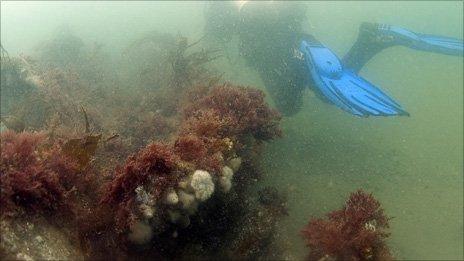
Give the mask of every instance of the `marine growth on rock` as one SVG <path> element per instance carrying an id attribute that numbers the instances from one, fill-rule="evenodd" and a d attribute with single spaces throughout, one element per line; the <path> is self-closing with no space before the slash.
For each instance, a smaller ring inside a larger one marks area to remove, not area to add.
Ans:
<path id="1" fill-rule="evenodd" d="M 358 190 L 350 195 L 345 204 L 340 210 L 333 211 L 327 214 L 327 219 L 315 218 L 311 219 L 308 224 L 301 232 L 304 239 L 310 250 L 308 257 L 309 260 L 393 260 L 392 256 L 386 242 L 388 235 L 389 219 L 384 213 L 384 211 L 379 202 L 371 194 L 367 193 L 362 190 Z"/>

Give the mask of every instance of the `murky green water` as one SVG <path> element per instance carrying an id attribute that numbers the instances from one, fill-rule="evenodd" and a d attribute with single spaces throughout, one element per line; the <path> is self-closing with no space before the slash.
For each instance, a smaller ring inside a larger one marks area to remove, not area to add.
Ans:
<path id="1" fill-rule="evenodd" d="M 388 214 L 392 216 L 390 244 L 397 258 L 422 260 L 463 259 L 463 59 L 415 51 L 400 47 L 394 47 L 379 54 L 364 68 L 361 74 L 394 96 L 412 114 L 409 118 L 394 118 L 358 119 L 322 102 L 309 93 L 302 111 L 295 116 L 284 120 L 285 138 L 269 144 L 265 158 L 265 165 L 269 174 L 267 182 L 285 188 L 288 193 L 290 204 L 290 215 L 281 231 L 293 242 L 294 251 L 302 258 L 307 252 L 298 234 L 311 216 L 320 216 L 331 210 L 339 208 L 349 193 L 360 187 L 372 192 L 383 204 Z M 463 22 L 462 3 L 454 2 L 359 3 L 349 2 L 323 3 L 311 2 L 308 9 L 311 31 L 322 41 L 333 48 L 339 55 L 343 55 L 355 40 L 359 23 L 363 21 L 391 23 L 424 32 L 449 35 L 462 38 Z"/>
<path id="2" fill-rule="evenodd" d="M 401 47 L 394 47 L 380 53 L 363 70 L 361 74 L 396 98 L 410 113 L 411 117 L 362 119 L 351 116 L 332 106 L 323 103 L 307 91 L 303 108 L 297 115 L 283 120 L 285 137 L 268 144 L 263 162 L 267 173 L 265 184 L 274 184 L 288 193 L 290 213 L 280 230 L 290 241 L 297 257 L 303 257 L 307 252 L 298 233 L 311 216 L 320 216 L 329 211 L 340 207 L 349 193 L 360 187 L 371 192 L 384 204 L 387 214 L 392 215 L 390 244 L 396 257 L 403 259 L 463 259 L 463 58 L 414 51 Z M 190 37 L 200 38 L 203 27 L 203 3 L 141 3 L 103 2 L 105 3 L 43 4 L 2 4 L 2 44 L 12 53 L 28 52 L 37 42 L 48 37 L 55 27 L 64 22 L 69 22 L 79 35 L 91 41 L 102 41 L 108 46 L 121 47 L 126 39 L 143 31 L 157 29 L 173 33 L 179 32 Z M 308 31 L 340 55 L 345 53 L 356 38 L 359 24 L 364 21 L 396 24 L 419 32 L 463 38 L 463 2 L 308 2 Z M 227 79 L 265 89 L 258 75 L 248 69 L 239 58 L 231 65 L 225 58 L 217 63 Z"/>

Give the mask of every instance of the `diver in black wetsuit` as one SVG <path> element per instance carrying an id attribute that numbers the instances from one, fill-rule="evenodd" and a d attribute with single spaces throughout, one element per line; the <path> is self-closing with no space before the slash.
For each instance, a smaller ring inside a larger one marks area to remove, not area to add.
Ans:
<path id="1" fill-rule="evenodd" d="M 237 5 L 237 2 L 226 1 L 228 2 L 212 2 L 206 10 L 206 33 L 212 36 L 217 40 L 223 42 L 230 41 L 233 35 L 238 35 L 240 55 L 245 58 L 247 64 L 258 72 L 275 103 L 279 111 L 285 115 L 292 115 L 300 110 L 302 103 L 302 93 L 305 87 L 306 77 L 301 61 L 294 58 L 294 52 L 298 47 L 298 42 L 302 29 L 301 23 L 305 18 L 305 12 L 302 4 L 296 2 L 284 4 L 280 3 L 276 6 L 267 2 L 247 2 L 244 6 Z"/>
<path id="2" fill-rule="evenodd" d="M 295 114 L 300 110 L 302 103 L 302 92 L 307 85 L 322 99 L 352 114 L 363 117 L 372 116 L 384 116 L 409 115 L 401 106 L 376 87 L 357 74 L 361 69 L 375 54 L 390 46 L 401 45 L 414 49 L 458 56 L 463 56 L 463 40 L 415 33 L 399 27 L 380 24 L 365 23 L 361 24 L 356 42 L 341 61 L 327 48 L 320 43 L 312 36 L 304 33 L 302 26 L 305 16 L 305 4 L 300 2 L 268 2 L 236 1 L 234 2 L 215 2 L 209 5 L 206 11 L 206 33 L 219 41 L 230 41 L 233 35 L 238 35 L 240 53 L 246 60 L 248 65 L 254 68 L 259 74 L 280 112 L 288 116 Z"/>

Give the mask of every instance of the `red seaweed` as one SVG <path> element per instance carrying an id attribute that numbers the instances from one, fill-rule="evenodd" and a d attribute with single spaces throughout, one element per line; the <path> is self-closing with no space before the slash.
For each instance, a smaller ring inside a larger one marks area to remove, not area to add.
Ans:
<path id="1" fill-rule="evenodd" d="M 185 99 L 194 99 L 190 101 L 184 99 L 184 117 L 180 119 L 180 130 L 177 137 L 173 137 L 173 145 L 160 143 L 152 143 L 134 155 L 130 156 L 123 167 L 117 167 L 114 179 L 105 187 L 102 202 L 116 206 L 116 222 L 121 230 L 127 229 L 138 217 L 134 206 L 136 199 L 135 188 L 142 186 L 157 199 L 168 189 L 176 186 L 180 177 L 186 169 L 202 169 L 216 173 L 220 173 L 226 158 L 234 154 L 234 148 L 244 142 L 239 138 L 250 136 L 258 140 L 267 140 L 281 135 L 277 124 L 280 118 L 277 112 L 271 109 L 264 103 L 264 93 L 248 88 L 229 85 L 213 87 L 209 90 L 199 87 L 190 91 Z"/>
<path id="2" fill-rule="evenodd" d="M 1 132 L 1 157 L 0 168 L 1 192 L 0 201 L 2 208 L 2 215 L 13 216 L 22 211 L 31 211 L 34 213 L 49 213 L 58 209 L 65 207 L 70 211 L 70 202 L 69 195 L 74 186 L 79 184 L 77 180 L 79 172 L 79 166 L 76 161 L 64 155 L 60 148 L 59 144 L 50 144 L 43 134 L 27 132 L 17 133 L 10 131 Z"/>
<path id="3" fill-rule="evenodd" d="M 198 136 L 191 134 L 187 134 L 179 137 L 176 141 L 174 147 L 175 147 L 175 151 L 183 160 L 190 161 L 198 161 L 207 156 L 208 150 L 204 141 Z"/>
<path id="4" fill-rule="evenodd" d="M 176 168 L 178 162 L 178 158 L 173 152 L 171 146 L 161 143 L 153 142 L 143 149 L 128 158 L 124 166 L 116 169 L 115 178 L 106 186 L 103 197 L 102 202 L 115 206 L 116 204 L 117 214 L 116 221 L 119 228 L 124 229 L 132 224 L 134 216 L 132 213 L 132 209 L 136 194 L 135 189 L 139 186 L 146 186 L 149 191 L 155 198 L 159 198 L 165 190 L 175 185 L 178 181 L 178 177 L 173 173 Z"/>
<path id="5" fill-rule="evenodd" d="M 303 229 L 301 233 L 310 249 L 309 260 L 392 260 L 392 257 L 386 244 L 385 240 L 390 234 L 385 231 L 389 227 L 388 220 L 380 204 L 371 194 L 368 194 L 361 190 L 352 193 L 342 209 L 331 212 L 327 215 L 328 219 L 315 218 L 310 220 L 309 224 Z"/>
<path id="6" fill-rule="evenodd" d="M 259 141 L 272 139 L 281 136 L 281 131 L 278 125 L 280 118 L 278 112 L 268 107 L 264 101 L 264 93 L 258 90 L 227 84 L 208 88 L 200 85 L 187 93 L 187 104 L 184 108 L 184 119 L 181 125 L 180 135 L 175 142 L 176 153 L 184 160 L 194 163 L 197 167 L 218 173 L 223 166 L 224 159 L 243 147 L 243 143 L 249 143 L 249 135 Z"/>
<path id="7" fill-rule="evenodd" d="M 146 63 L 120 78 L 119 72 L 104 68 L 106 63 L 97 49 L 81 53 L 78 60 L 68 60 L 60 65 L 47 63 L 47 54 L 36 61 L 23 59 L 22 73 L 33 86 L 34 92 L 15 102 L 2 121 L 8 129 L 44 131 L 39 133 L 26 132 L 18 133 L 7 131 L 1 134 L 0 191 L 1 218 L 19 217 L 23 214 L 36 213 L 68 235 L 71 242 L 78 242 L 88 259 L 124 259 L 127 255 L 136 258 L 138 254 L 145 255 L 147 249 L 134 251 L 125 244 L 132 244 L 127 232 L 134 232 L 132 225 L 144 222 L 159 233 L 149 246 L 149 252 L 169 257 L 168 252 L 175 250 L 175 256 L 183 257 L 189 247 L 184 245 L 186 231 L 176 230 L 177 239 L 170 236 L 171 229 L 181 227 L 170 219 L 168 210 L 175 210 L 184 215 L 186 210 L 179 208 L 183 205 L 169 205 L 162 199 L 168 190 L 191 189 L 180 186 L 179 182 L 198 169 L 206 170 L 212 175 L 220 175 L 225 164 L 232 158 L 239 158 L 244 161 L 234 178 L 234 189 L 238 193 L 221 193 L 198 211 L 196 216 L 191 216 L 193 236 L 202 239 L 209 251 L 217 251 L 217 245 L 211 244 L 210 231 L 218 233 L 217 242 L 230 234 L 225 228 L 241 222 L 243 214 L 249 212 L 252 221 L 249 225 L 261 224 L 251 231 L 243 231 L 261 247 L 269 245 L 277 215 L 262 215 L 262 208 L 264 213 L 285 212 L 280 208 L 267 211 L 268 205 L 257 208 L 252 204 L 231 204 L 247 198 L 246 189 L 259 178 L 257 158 L 262 142 L 280 136 L 279 114 L 265 104 L 263 91 L 229 84 L 218 85 L 220 77 L 210 77 L 200 65 L 208 60 L 204 51 L 179 58 L 191 65 L 180 71 L 171 67 L 168 59 L 162 57 L 166 51 L 154 42 L 154 49 L 161 54 L 160 60 L 149 56 Z M 81 110 L 85 113 L 85 136 L 78 130 L 83 128 Z M 241 243 L 239 251 L 254 248 Z M 146 71 L 146 66 L 154 62 L 160 64 Z M 220 205 L 224 212 L 217 212 L 217 203 L 228 203 Z M 173 54 L 183 56 L 185 49 Z M 159 243 L 166 238 L 170 244 Z M 213 177 L 213 182 L 219 182 L 218 176 Z M 24 215 L 27 220 L 36 216 Z M 222 213 L 233 213 L 234 218 Z M 129 54 L 128 60 L 136 62 Z M 39 254 L 33 259 L 43 259 Z M 236 237 L 241 241 L 242 235 Z"/>
<path id="8" fill-rule="evenodd" d="M 213 87 L 206 96 L 196 101 L 190 106 L 183 111 L 187 118 L 194 116 L 199 111 L 203 109 L 213 110 L 221 119 L 227 122 L 226 136 L 241 135 L 251 133 L 256 139 L 263 140 L 269 140 L 281 136 L 281 130 L 277 127 L 281 116 L 277 111 L 272 109 L 267 106 L 264 100 L 264 93 L 260 90 L 227 84 Z"/>

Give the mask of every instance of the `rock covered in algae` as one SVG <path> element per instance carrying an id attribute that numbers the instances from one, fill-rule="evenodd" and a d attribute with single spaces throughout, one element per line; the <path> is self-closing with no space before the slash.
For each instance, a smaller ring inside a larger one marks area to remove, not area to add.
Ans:
<path id="1" fill-rule="evenodd" d="M 79 248 L 72 241 L 69 237 L 70 231 L 58 228 L 51 224 L 45 218 L 39 217 L 33 220 L 26 220 L 21 218 L 13 220 L 2 220 L 0 223 L 0 244 L 1 260 L 58 260 L 83 259 L 84 255 Z"/>
<path id="2" fill-rule="evenodd" d="M 149 242 L 152 238 L 153 236 L 152 229 L 149 224 L 148 224 L 143 221 L 137 221 L 131 226 L 129 236 L 128 234 L 128 239 L 132 242 L 138 244 L 143 244 Z"/>

